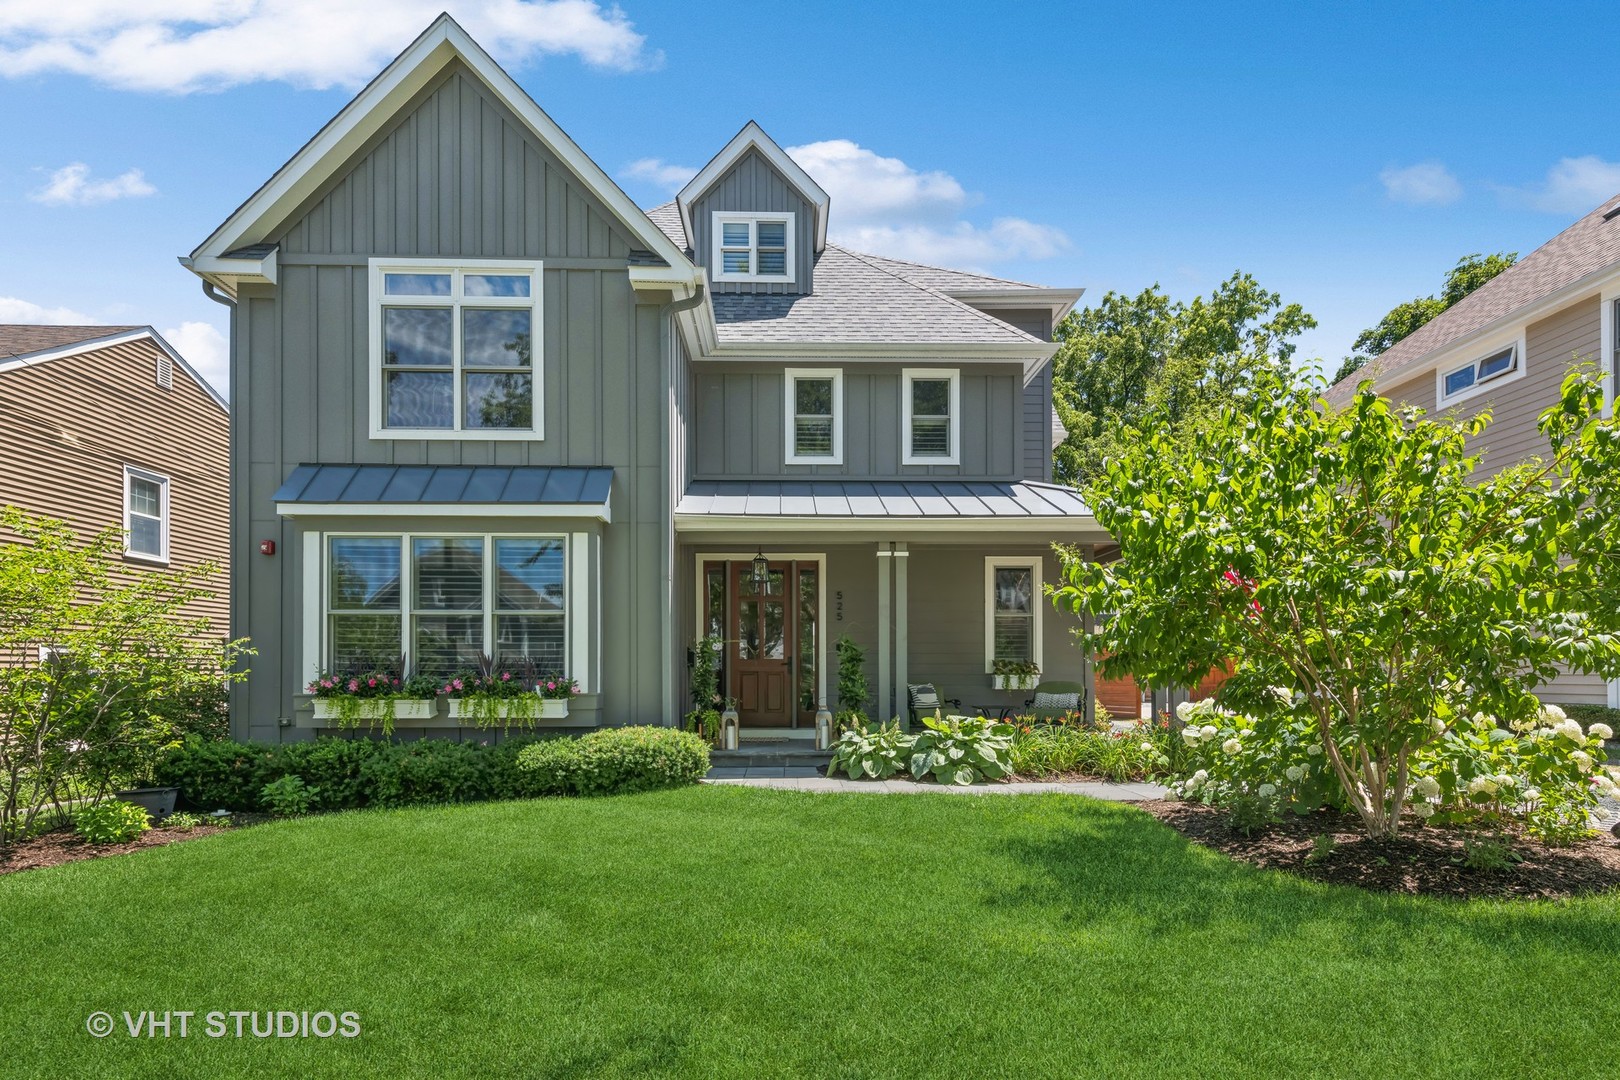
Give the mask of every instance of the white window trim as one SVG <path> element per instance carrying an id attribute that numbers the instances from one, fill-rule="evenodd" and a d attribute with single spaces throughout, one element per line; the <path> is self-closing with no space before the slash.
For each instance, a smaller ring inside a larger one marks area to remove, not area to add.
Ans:
<path id="1" fill-rule="evenodd" d="M 842 370 L 837 368 L 787 368 L 784 372 L 784 422 L 785 426 L 784 459 L 788 465 L 841 465 L 843 461 L 843 420 L 844 408 Z M 797 454 L 796 449 L 796 407 L 795 380 L 800 378 L 815 379 L 830 379 L 832 383 L 832 454 L 823 456 Z"/>
<path id="2" fill-rule="evenodd" d="M 502 539 L 561 540 L 564 547 L 564 672 L 576 680 L 582 694 L 595 692 L 596 676 L 594 664 L 589 663 L 587 638 L 583 631 L 590 625 L 588 576 L 589 548 L 587 533 L 492 532 L 447 530 L 393 531 L 342 530 L 306 533 L 304 577 L 305 610 L 303 654 L 308 677 L 299 683 L 299 690 L 320 671 L 330 667 L 330 627 L 332 612 L 330 589 L 330 540 L 378 538 L 399 540 L 401 546 L 400 653 L 411 664 L 408 647 L 411 635 L 412 543 L 413 539 L 481 539 L 484 543 L 484 600 L 492 605 L 494 542 Z M 495 611 L 491 605 L 483 610 L 485 652 L 493 641 Z"/>
<path id="3" fill-rule="evenodd" d="M 375 440 L 541 441 L 544 437 L 544 346 L 543 263 L 536 260 L 373 258 L 368 261 L 369 436 Z M 462 428 L 463 380 L 461 361 L 462 339 L 458 321 L 452 335 L 453 417 L 456 426 L 449 428 L 391 428 L 386 426 L 386 397 L 383 367 L 382 312 L 385 306 L 454 308 L 467 302 L 460 294 L 463 273 L 525 272 L 531 275 L 531 297 L 477 297 L 471 306 L 531 309 L 531 381 L 533 396 L 533 425 L 531 429 Z M 403 296 L 384 298 L 383 277 L 384 273 L 450 274 L 453 279 L 451 296 Z"/>
<path id="4" fill-rule="evenodd" d="M 124 470 L 124 502 L 123 509 L 124 557 L 129 560 L 165 566 L 170 563 L 171 486 L 170 478 L 166 475 L 133 466 L 125 465 Z M 161 555 L 133 551 L 130 546 L 132 532 L 131 523 L 132 507 L 131 488 L 134 478 L 156 483 L 160 486 L 160 515 Z"/>
<path id="5" fill-rule="evenodd" d="M 984 589 L 985 627 L 985 674 L 994 674 L 995 572 L 997 568 L 1029 568 L 1032 572 L 1032 661 L 1044 673 L 1043 650 L 1043 616 L 1044 598 L 1042 576 L 1043 560 L 1041 556 L 985 556 L 985 585 Z"/>
<path id="6" fill-rule="evenodd" d="M 718 282 L 796 283 L 796 212 L 747 212 L 713 211 L 711 215 L 711 280 Z M 762 221 L 785 221 L 785 275 L 765 275 L 758 273 L 758 224 Z M 723 227 L 724 223 L 747 223 L 749 227 L 750 272 L 746 274 L 725 271 L 723 267 L 722 250 Z"/>
<path id="7" fill-rule="evenodd" d="M 1437 406 L 1447 407 L 1491 391 L 1498 387 L 1524 378 L 1528 364 L 1525 343 L 1525 335 L 1521 329 L 1512 336 L 1498 339 L 1486 348 L 1471 348 L 1472 358 L 1465 363 L 1457 362 L 1443 364 L 1435 369 Z M 1481 361 L 1511 347 L 1515 352 L 1515 365 L 1512 370 L 1483 381 L 1478 381 L 1464 390 L 1448 395 L 1445 391 L 1445 381 L 1447 376 L 1468 367 L 1476 368 Z"/>
<path id="8" fill-rule="evenodd" d="M 961 406 L 959 369 L 931 368 L 904 368 L 901 373 L 902 451 L 902 465 L 932 465 L 953 466 L 960 464 Z M 948 380 L 950 401 L 949 456 L 914 455 L 912 451 L 912 383 L 917 379 L 930 380 Z"/>
<path id="9" fill-rule="evenodd" d="M 1620 388 L 1620 355 L 1616 354 L 1620 346 L 1620 284 L 1606 289 L 1600 293 L 1600 370 L 1604 377 L 1603 418 L 1614 416 L 1617 392 Z"/>

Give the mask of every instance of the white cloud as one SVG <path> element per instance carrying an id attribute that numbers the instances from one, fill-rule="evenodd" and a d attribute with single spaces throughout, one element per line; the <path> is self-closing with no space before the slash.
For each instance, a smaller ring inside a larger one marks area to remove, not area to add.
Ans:
<path id="1" fill-rule="evenodd" d="M 161 334 L 205 380 L 228 399 L 230 391 L 229 350 L 227 338 L 212 324 L 199 321 L 187 321 L 174 328 L 162 330 Z"/>
<path id="2" fill-rule="evenodd" d="M 151 196 L 158 190 L 145 179 L 142 170 L 133 168 L 112 179 L 91 179 L 89 166 L 83 163 L 74 163 L 53 171 L 46 185 L 28 196 L 34 201 L 50 205 L 89 205 L 125 198 Z"/>
<path id="3" fill-rule="evenodd" d="M 400 51 L 447 6 L 468 31 L 502 63 L 520 63 L 544 55 L 573 55 L 592 67 L 625 71 L 655 66 L 663 61 L 620 8 L 590 0 L 466 0 L 451 6 L 443 0 L 80 0 L 53 4 L 35 0 L 0 0 L 0 73 L 13 77 L 58 72 L 81 75 L 120 89 L 188 93 L 263 81 L 282 81 L 309 88 L 359 88 Z"/>
<path id="4" fill-rule="evenodd" d="M 1427 162 L 1399 168 L 1392 166 L 1384 169 L 1379 175 L 1387 196 L 1392 201 L 1414 205 L 1444 206 L 1459 199 L 1463 193 L 1462 185 L 1444 165 L 1438 162 Z"/>
<path id="5" fill-rule="evenodd" d="M 1609 162 L 1592 155 L 1562 159 L 1551 168 L 1542 184 L 1505 190 L 1532 208 L 1544 212 L 1570 215 L 1586 213 L 1620 191 L 1620 162 Z"/>
<path id="6" fill-rule="evenodd" d="M 983 200 L 965 190 L 958 180 L 942 170 L 919 171 L 898 158 L 884 157 L 849 140 L 838 138 L 785 149 L 828 192 L 832 203 L 830 231 L 833 238 L 856 249 L 916 261 L 957 266 L 982 266 L 1014 259 L 1045 259 L 1069 250 L 1073 245 L 1061 229 L 1015 217 L 998 217 L 985 227 L 962 218 L 965 210 Z"/>
<path id="7" fill-rule="evenodd" d="M 669 163 L 657 158 L 643 158 L 629 164 L 619 173 L 623 177 L 647 182 L 672 192 L 684 186 L 697 172 L 697 168 Z"/>
<path id="8" fill-rule="evenodd" d="M 66 307 L 49 308 L 20 298 L 0 296 L 0 323 L 67 325 L 89 325 L 97 322 L 92 317 Z"/>

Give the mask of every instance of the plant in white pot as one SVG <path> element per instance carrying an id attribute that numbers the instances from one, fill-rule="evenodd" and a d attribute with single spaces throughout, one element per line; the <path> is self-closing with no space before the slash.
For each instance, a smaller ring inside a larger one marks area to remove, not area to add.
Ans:
<path id="1" fill-rule="evenodd" d="M 481 657 L 478 670 L 461 673 L 446 680 L 440 692 L 449 701 L 449 718 L 460 723 L 470 723 L 482 728 L 502 727 L 506 731 L 515 725 L 531 728 L 536 720 L 565 718 L 568 713 L 567 702 L 578 690 L 575 680 L 558 674 L 540 675 L 532 661 L 524 660 L 500 666 L 485 657 Z"/>
<path id="2" fill-rule="evenodd" d="M 994 661 L 992 668 L 993 688 L 997 690 L 1031 690 L 1036 684 L 1040 674 L 1040 667 L 1033 660 L 1019 660 L 999 659 Z"/>
<path id="3" fill-rule="evenodd" d="M 362 723 L 387 735 L 392 733 L 395 720 L 431 720 L 437 713 L 438 680 L 419 674 L 404 678 L 394 671 L 384 669 L 358 673 L 321 673 L 305 690 L 314 697 L 314 713 L 316 720 L 332 720 L 338 728 L 358 728 Z"/>

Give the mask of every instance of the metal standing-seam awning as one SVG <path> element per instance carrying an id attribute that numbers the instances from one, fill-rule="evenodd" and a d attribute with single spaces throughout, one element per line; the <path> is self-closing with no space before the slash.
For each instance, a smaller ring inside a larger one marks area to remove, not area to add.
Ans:
<path id="1" fill-rule="evenodd" d="M 613 468 L 600 467 L 302 464 L 296 467 L 273 496 L 277 513 L 283 516 L 476 516 L 573 517 L 610 521 L 610 499 Z"/>
<path id="2" fill-rule="evenodd" d="M 697 481 L 690 484 L 676 507 L 677 528 L 683 531 L 715 531 L 728 528 L 846 527 L 856 524 L 958 531 L 988 528 L 1022 531 L 1089 532 L 1097 528 L 1089 507 L 1075 489 L 1032 481 L 996 482 L 933 480 L 879 481 L 818 480 L 784 481 Z"/>

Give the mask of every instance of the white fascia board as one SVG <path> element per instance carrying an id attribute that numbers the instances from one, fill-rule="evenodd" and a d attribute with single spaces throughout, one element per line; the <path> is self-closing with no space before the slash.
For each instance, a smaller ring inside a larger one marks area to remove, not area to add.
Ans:
<path id="1" fill-rule="evenodd" d="M 787 360 L 814 359 L 847 362 L 934 364 L 1019 363 L 1022 368 L 1024 385 L 1028 384 L 1053 357 L 1058 349 L 1057 343 L 1030 342 L 1001 345 L 973 344 L 812 343 L 718 343 L 693 359 L 746 363 L 772 363 Z"/>
<path id="2" fill-rule="evenodd" d="M 1054 325 L 1066 315 L 1084 294 L 1085 289 L 1035 288 L 1009 288 L 1005 289 L 940 289 L 945 295 L 982 310 L 1045 308 L 1051 312 Z"/>
<path id="3" fill-rule="evenodd" d="M 263 241 L 331 178 L 344 163 L 396 116 L 406 103 L 432 81 L 453 59 L 464 62 L 518 118 L 590 188 L 648 250 L 655 252 L 672 267 L 691 266 L 690 261 L 646 215 L 449 15 L 441 15 L 414 41 L 191 254 L 194 261 Z"/>
<path id="4" fill-rule="evenodd" d="M 152 327 L 146 326 L 127 331 L 56 348 L 0 359 L 0 372 L 66 358 L 92 351 L 145 339 L 149 339 L 162 351 L 225 412 L 229 414 L 229 403 Z"/>
<path id="5" fill-rule="evenodd" d="M 288 518 L 311 517 L 337 518 L 376 517 L 418 518 L 560 518 L 597 520 L 612 523 L 609 504 L 461 503 L 322 503 L 280 502 L 275 504 L 276 514 Z"/>
<path id="6" fill-rule="evenodd" d="M 278 253 L 273 249 L 259 259 L 235 257 L 228 258 L 216 256 L 181 257 L 179 261 L 184 267 L 226 289 L 234 296 L 236 284 L 245 283 L 276 285 L 278 280 Z"/>
<path id="7" fill-rule="evenodd" d="M 883 516 L 762 516 L 693 514 L 675 513 L 675 530 L 680 533 L 796 532 L 821 534 L 855 532 L 922 533 L 966 534 L 998 531 L 1045 534 L 1052 536 L 1102 534 L 1103 530 L 1092 516 L 1038 515 L 994 517 L 942 517 L 938 518 Z"/>
<path id="8" fill-rule="evenodd" d="M 688 239 L 696 235 L 691 218 L 690 207 L 750 149 L 757 149 L 816 209 L 816 230 L 815 251 L 819 253 L 825 249 L 830 197 L 802 167 L 796 162 L 754 121 L 750 120 L 726 146 L 678 192 L 676 203 Z"/>
<path id="9" fill-rule="evenodd" d="M 701 272 L 695 276 L 690 264 L 663 267 L 653 266 L 631 265 L 628 270 L 629 280 L 633 289 L 640 291 L 661 291 L 668 290 L 674 292 L 676 300 L 690 297 L 703 280 Z"/>

